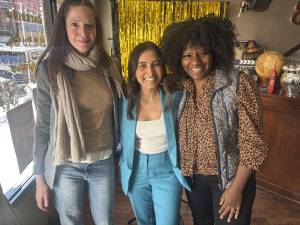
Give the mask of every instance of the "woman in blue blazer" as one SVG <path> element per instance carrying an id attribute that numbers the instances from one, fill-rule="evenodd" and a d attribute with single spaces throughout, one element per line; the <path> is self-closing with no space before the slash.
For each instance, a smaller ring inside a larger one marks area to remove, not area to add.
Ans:
<path id="1" fill-rule="evenodd" d="M 180 91 L 172 94 L 165 91 L 162 85 L 166 72 L 165 66 L 161 59 L 161 51 L 159 47 L 151 42 L 145 42 L 136 46 L 132 52 L 128 64 L 127 99 L 123 100 L 120 106 L 120 125 L 121 137 L 120 141 L 122 148 L 120 160 L 120 167 L 121 181 L 123 192 L 128 196 L 130 201 L 139 225 L 177 225 L 180 211 L 180 202 L 182 190 L 182 185 L 189 190 L 189 187 L 184 179 L 178 167 L 176 140 L 175 130 L 176 126 L 176 118 L 179 101 L 181 96 Z"/>

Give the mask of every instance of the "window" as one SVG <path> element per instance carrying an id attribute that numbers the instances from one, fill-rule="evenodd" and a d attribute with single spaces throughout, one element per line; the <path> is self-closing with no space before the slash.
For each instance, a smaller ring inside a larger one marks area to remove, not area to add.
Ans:
<path id="1" fill-rule="evenodd" d="M 4 192 L 8 198 L 19 185 L 31 176 L 32 172 L 32 152 L 34 117 L 34 111 L 32 101 L 33 91 L 36 86 L 34 76 L 37 59 L 44 49 L 46 45 L 46 41 L 44 17 L 42 0 L 0 0 L 0 138 L 0 181 Z"/>

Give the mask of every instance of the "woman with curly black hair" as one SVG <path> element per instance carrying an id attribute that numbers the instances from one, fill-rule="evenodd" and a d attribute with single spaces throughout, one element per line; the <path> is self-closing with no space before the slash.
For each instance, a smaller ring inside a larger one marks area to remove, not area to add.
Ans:
<path id="1" fill-rule="evenodd" d="M 166 63 L 171 74 L 168 79 L 169 89 L 179 88 L 183 90 L 178 116 L 179 152 L 179 161 L 182 173 L 191 184 L 191 192 L 186 192 L 191 209 L 195 225 L 237 224 L 242 225 L 250 224 L 252 206 L 254 201 L 256 189 L 255 173 L 261 165 L 267 154 L 267 147 L 263 138 L 263 121 L 262 106 L 258 89 L 253 79 L 233 69 L 235 30 L 233 24 L 227 19 L 211 16 L 207 16 L 196 20 L 191 19 L 183 22 L 172 24 L 165 30 L 162 40 L 162 46 Z"/>

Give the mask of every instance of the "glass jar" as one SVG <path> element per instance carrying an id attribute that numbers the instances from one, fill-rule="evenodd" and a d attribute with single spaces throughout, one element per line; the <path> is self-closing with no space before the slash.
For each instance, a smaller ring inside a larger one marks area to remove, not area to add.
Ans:
<path id="1" fill-rule="evenodd" d="M 284 89 L 284 94 L 286 97 L 299 98 L 300 98 L 300 65 L 295 66 L 291 65 L 287 66 L 287 65 L 283 67 L 284 72 L 282 76 L 281 77 L 280 81 L 283 91 Z"/>

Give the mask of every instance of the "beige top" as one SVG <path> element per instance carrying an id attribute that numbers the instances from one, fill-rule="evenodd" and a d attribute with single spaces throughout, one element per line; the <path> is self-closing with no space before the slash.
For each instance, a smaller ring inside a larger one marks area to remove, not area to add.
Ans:
<path id="1" fill-rule="evenodd" d="M 163 152 L 167 150 L 168 146 L 166 133 L 163 115 L 163 113 L 162 112 L 160 119 L 147 121 L 137 121 L 136 128 L 136 136 L 135 149 L 136 149 L 141 152 L 147 154 L 155 154 Z"/>
<path id="2" fill-rule="evenodd" d="M 71 81 L 74 98 L 76 99 L 81 120 L 81 124 L 86 148 L 86 160 L 80 162 L 93 162 L 99 160 L 108 158 L 112 154 L 113 138 L 113 119 L 112 96 L 104 78 L 102 74 L 99 75 L 99 69 L 94 69 L 87 71 L 77 71 Z"/>

